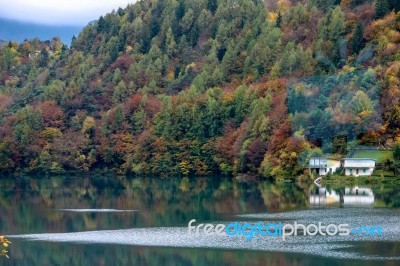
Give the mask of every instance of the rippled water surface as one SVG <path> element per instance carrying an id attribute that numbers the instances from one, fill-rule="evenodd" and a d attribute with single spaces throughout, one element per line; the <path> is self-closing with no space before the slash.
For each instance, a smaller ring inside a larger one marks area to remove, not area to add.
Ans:
<path id="1" fill-rule="evenodd" d="M 400 265 L 400 189 L 390 185 L 353 186 L 349 187 L 317 187 L 313 185 L 283 184 L 273 184 L 266 182 L 241 183 L 219 177 L 179 179 L 97 177 L 54 178 L 42 179 L 35 178 L 5 179 L 0 184 L 0 234 L 6 234 L 12 242 L 9 249 L 10 260 L 0 259 L 10 265 Z M 284 241 L 279 237 L 256 237 L 247 242 L 242 236 L 225 236 L 187 235 L 187 224 L 192 219 L 197 219 L 196 223 L 220 223 L 227 224 L 233 221 L 255 223 L 259 221 L 270 222 L 302 223 L 347 224 L 351 227 L 379 225 L 384 228 L 384 236 L 290 236 Z"/>

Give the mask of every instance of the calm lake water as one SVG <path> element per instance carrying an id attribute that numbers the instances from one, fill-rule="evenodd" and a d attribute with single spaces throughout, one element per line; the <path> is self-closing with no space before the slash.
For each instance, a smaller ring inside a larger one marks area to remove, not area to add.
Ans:
<path id="1" fill-rule="evenodd" d="M 0 234 L 7 234 L 12 243 L 9 249 L 10 260 L 0 257 L 0 264 L 11 265 L 249 265 L 400 265 L 400 187 L 388 185 L 317 187 L 313 185 L 305 185 L 282 183 L 257 182 L 243 183 L 224 178 L 129 178 L 90 176 L 92 177 L 48 178 L 44 179 L 27 177 L 15 179 L 2 179 L 0 183 Z M 198 223 L 227 223 L 237 221 L 254 223 L 258 221 L 298 223 L 347 223 L 354 227 L 365 225 L 381 225 L 384 229 L 384 237 L 351 236 L 345 237 L 332 237 L 322 236 L 308 237 L 302 236 L 290 237 L 285 241 L 277 237 L 257 237 L 247 242 L 243 237 L 187 236 L 187 224 L 192 219 L 196 219 Z"/>

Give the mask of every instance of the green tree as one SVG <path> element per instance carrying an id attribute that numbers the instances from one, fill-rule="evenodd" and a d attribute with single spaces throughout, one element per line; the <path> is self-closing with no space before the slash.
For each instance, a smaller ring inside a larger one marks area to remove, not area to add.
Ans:
<path id="1" fill-rule="evenodd" d="M 363 26 L 362 23 L 359 22 L 356 27 L 353 34 L 352 38 L 350 39 L 350 43 L 349 43 L 352 54 L 358 54 L 365 46 L 365 40 L 363 36 L 364 32 Z"/>
<path id="2" fill-rule="evenodd" d="M 42 49 L 39 56 L 39 62 L 38 60 L 39 67 L 46 67 L 48 63 L 49 58 L 49 54 L 47 50 L 48 49 L 43 48 Z"/>
<path id="3" fill-rule="evenodd" d="M 389 9 L 389 5 L 388 0 L 376 0 L 375 3 L 375 17 L 377 18 L 381 18 L 385 16 L 388 13 Z"/>
<path id="4" fill-rule="evenodd" d="M 394 10 L 396 12 L 400 11 L 400 1 L 396 0 L 388 0 L 389 11 L 390 10 Z"/>
<path id="5" fill-rule="evenodd" d="M 215 13 L 218 7 L 218 5 L 217 0 L 208 0 L 207 3 L 207 9 L 211 11 L 213 15 Z"/>
<path id="6" fill-rule="evenodd" d="M 282 33 L 280 29 L 270 26 L 265 27 L 252 48 L 250 55 L 246 58 L 244 68 L 244 72 L 248 75 L 252 75 L 257 78 L 262 76 L 269 71 L 277 59 L 281 51 L 281 41 Z"/>
<path id="7" fill-rule="evenodd" d="M 280 11 L 279 10 L 278 15 L 276 21 L 276 27 L 280 28 L 282 23 L 282 16 Z"/>
<path id="8" fill-rule="evenodd" d="M 0 167 L 0 171 L 7 171 L 11 170 L 15 166 L 14 162 L 12 158 L 12 153 L 10 149 L 11 145 L 12 145 L 12 141 L 10 137 L 6 137 L 0 140 L 0 162 L 1 160 Z"/>
<path id="9" fill-rule="evenodd" d="M 125 13 L 124 8 L 123 10 L 120 6 L 117 11 L 117 14 L 122 17 L 123 15 L 124 17 Z"/>
<path id="10" fill-rule="evenodd" d="M 105 28 L 106 24 L 105 20 L 103 16 L 100 16 L 100 17 L 97 23 L 97 31 L 98 33 L 102 32 Z"/>
<path id="11" fill-rule="evenodd" d="M 125 82 L 122 79 L 115 88 L 113 94 L 113 101 L 115 104 L 123 101 L 127 95 L 127 90 Z"/>
<path id="12" fill-rule="evenodd" d="M 393 156 L 394 162 L 395 172 L 398 173 L 400 172 L 400 143 L 397 143 L 393 151 Z"/>
<path id="13" fill-rule="evenodd" d="M 136 134 L 141 132 L 145 129 L 146 125 L 146 120 L 147 116 L 145 111 L 142 108 L 133 114 L 131 119 L 133 131 Z"/>
<path id="14" fill-rule="evenodd" d="M 71 39 L 71 47 L 75 47 L 74 46 L 76 43 L 76 39 L 77 39 L 75 35 L 73 35 Z"/>
<path id="15" fill-rule="evenodd" d="M 194 13 L 192 9 L 188 9 L 190 10 L 187 10 L 184 16 L 181 21 L 180 25 L 183 31 L 183 33 L 187 33 L 192 27 L 194 22 Z"/>
<path id="16" fill-rule="evenodd" d="M 356 6 L 360 5 L 367 1 L 368 0 L 351 0 L 351 6 L 355 7 Z"/>
<path id="17" fill-rule="evenodd" d="M 119 52 L 119 42 L 118 37 L 114 36 L 112 37 L 111 37 L 108 43 L 107 48 L 108 46 L 108 51 L 109 57 L 112 63 L 114 61 L 118 58 Z"/>
<path id="18" fill-rule="evenodd" d="M 321 9 L 325 11 L 334 6 L 340 4 L 341 0 L 311 0 L 310 2 L 314 5 Z"/>
<path id="19" fill-rule="evenodd" d="M 329 10 L 327 15 L 321 19 L 318 23 L 318 39 L 316 43 L 318 53 L 319 61 L 326 65 L 328 65 L 331 67 L 335 67 L 339 66 L 339 63 L 342 58 L 342 51 L 346 49 L 343 40 L 343 35 L 345 32 L 346 26 L 344 14 L 339 5 L 333 9 Z"/>
<path id="20" fill-rule="evenodd" d="M 112 122 L 112 127 L 114 131 L 114 132 L 122 130 L 124 121 L 125 121 L 125 117 L 122 111 L 121 105 L 118 105 L 116 109 L 115 108 L 115 113 L 114 120 Z"/>
<path id="21" fill-rule="evenodd" d="M 177 50 L 177 45 L 174 39 L 174 36 L 171 27 L 169 27 L 166 34 L 166 43 L 167 53 L 170 58 L 173 58 Z"/>
<path id="22" fill-rule="evenodd" d="M 330 23 L 328 24 L 329 36 L 330 40 L 335 41 L 337 41 L 342 34 L 344 33 L 346 26 L 345 20 L 344 13 L 341 9 L 340 6 L 338 6 L 332 10 L 333 11 L 328 14 L 329 17 L 330 15 Z"/>

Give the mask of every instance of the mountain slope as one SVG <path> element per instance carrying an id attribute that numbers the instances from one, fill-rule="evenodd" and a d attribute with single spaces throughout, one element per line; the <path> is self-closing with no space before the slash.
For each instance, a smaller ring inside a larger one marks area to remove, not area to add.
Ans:
<path id="1" fill-rule="evenodd" d="M 200 0 L 192 1 L 155 1 L 140 2 L 106 15 L 82 30 L 69 49 L 56 39 L 49 42 L 29 42 L 7 45 L 0 50 L 1 72 L 0 93 L 0 170 L 40 172 L 87 171 L 96 169 L 111 170 L 121 173 L 175 175 L 223 173 L 228 174 L 259 174 L 269 177 L 290 177 L 304 172 L 300 162 L 313 155 L 321 154 L 320 132 L 342 132 L 343 120 L 357 130 L 356 141 L 363 144 L 384 144 L 391 147 L 399 134 L 400 70 L 398 49 L 400 44 L 399 15 L 389 9 L 378 17 L 373 3 L 369 1 L 343 1 L 340 6 L 334 1 L 279 1 L 238 0 L 234 1 Z M 310 77 L 322 77 L 319 91 L 329 90 L 311 112 L 300 105 L 316 82 L 308 84 Z M 323 152 L 344 153 L 341 139 L 335 137 L 332 145 L 322 146 Z M 340 110 L 345 104 L 331 104 L 341 97 L 346 92 L 351 103 L 359 102 L 359 107 Z M 345 87 L 348 91 L 334 92 L 331 87 Z M 363 130 L 373 122 L 377 127 L 372 130 Z M 336 127 L 322 118 L 336 120 Z"/>

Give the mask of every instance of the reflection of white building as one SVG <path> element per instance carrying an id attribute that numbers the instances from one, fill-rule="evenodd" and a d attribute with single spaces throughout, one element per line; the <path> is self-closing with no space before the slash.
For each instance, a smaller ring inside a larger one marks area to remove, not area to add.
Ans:
<path id="1" fill-rule="evenodd" d="M 343 198 L 343 202 L 344 206 L 355 206 L 372 205 L 374 202 L 374 195 L 372 189 L 368 188 L 360 188 L 356 186 L 357 187 L 351 188 L 345 188 L 345 194 Z"/>
<path id="2" fill-rule="evenodd" d="M 315 206 L 325 206 L 337 204 L 343 203 L 342 204 L 344 207 L 349 206 L 371 206 L 374 202 L 374 195 L 372 189 L 368 188 L 358 187 L 357 186 L 352 188 L 345 188 L 345 192 L 344 195 L 338 193 L 334 191 L 327 191 L 325 187 L 318 188 L 315 192 L 311 192 L 309 198 L 310 205 Z"/>
<path id="3" fill-rule="evenodd" d="M 323 176 L 329 173 L 334 173 L 340 166 L 340 161 L 338 160 L 329 159 L 321 157 L 314 157 L 310 159 L 309 164 L 309 168 L 311 172 L 316 170 L 316 174 L 320 176 Z"/>
<path id="4" fill-rule="evenodd" d="M 352 175 L 353 176 L 368 176 L 372 175 L 373 172 L 375 167 L 376 161 L 373 159 L 350 158 L 346 158 L 342 160 L 344 161 L 343 166 L 345 170 L 345 175 L 348 176 Z"/>
<path id="5" fill-rule="evenodd" d="M 332 192 L 327 191 L 325 187 L 320 187 L 322 188 L 319 188 L 317 193 L 310 193 L 309 200 L 309 201 L 312 206 L 323 206 L 335 204 L 340 202 L 340 195 L 339 195 L 334 191 L 330 191 Z"/>

